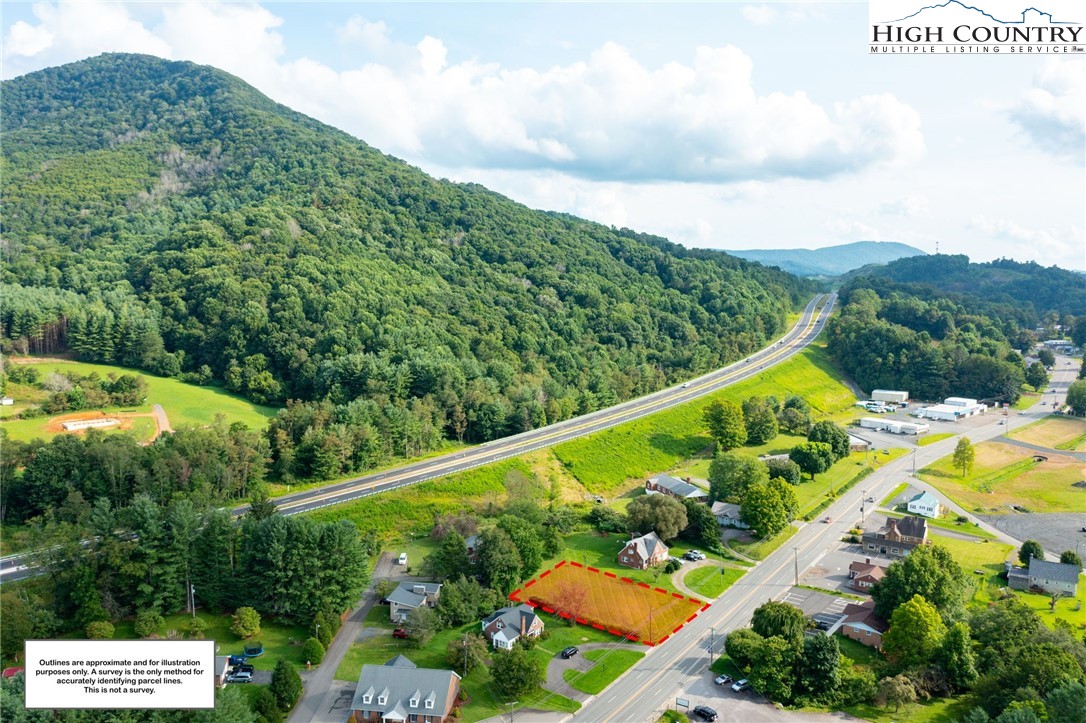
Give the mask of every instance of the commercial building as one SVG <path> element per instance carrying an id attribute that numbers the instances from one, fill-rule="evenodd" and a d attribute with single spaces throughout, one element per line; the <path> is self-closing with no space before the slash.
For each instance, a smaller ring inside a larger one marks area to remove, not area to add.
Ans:
<path id="1" fill-rule="evenodd" d="M 886 390 L 877 389 L 872 391 L 871 395 L 871 399 L 875 401 L 888 402 L 899 404 L 907 402 L 910 394 L 906 391 Z"/>

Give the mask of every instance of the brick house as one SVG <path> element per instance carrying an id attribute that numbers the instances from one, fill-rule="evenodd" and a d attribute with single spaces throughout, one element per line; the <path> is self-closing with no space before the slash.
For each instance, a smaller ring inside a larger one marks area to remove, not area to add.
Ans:
<path id="1" fill-rule="evenodd" d="M 454 720 L 453 711 L 460 689 L 460 676 L 453 671 L 419 668 L 406 657 L 399 655 L 383 665 L 366 664 L 362 668 L 347 719 L 350 723 L 448 723 Z"/>
<path id="2" fill-rule="evenodd" d="M 681 480 L 666 474 L 660 474 L 647 480 L 645 486 L 646 494 L 663 494 L 680 500 L 691 499 L 708 504 L 708 495 L 703 488 L 686 481 Z"/>
<path id="3" fill-rule="evenodd" d="M 865 562 L 852 562 L 849 567 L 849 573 L 850 585 L 855 589 L 865 592 L 869 592 L 872 586 L 884 577 L 888 569 L 876 564 L 872 564 L 870 558 L 866 558 Z"/>
<path id="4" fill-rule="evenodd" d="M 533 607 L 525 604 L 514 607 L 509 607 L 500 609 L 482 621 L 482 629 L 484 636 L 493 647 L 507 650 L 511 649 L 517 640 L 521 637 L 537 637 L 544 631 L 544 623 Z"/>
<path id="5" fill-rule="evenodd" d="M 645 569 L 662 563 L 667 560 L 669 549 L 653 531 L 628 541 L 618 555 L 618 563 L 623 566 L 638 569 Z"/>
<path id="6" fill-rule="evenodd" d="M 874 553 L 899 557 L 906 556 L 919 545 L 927 544 L 927 521 L 924 517 L 908 516 L 900 519 L 894 518 L 887 519 L 886 524 L 876 532 L 863 532 L 862 543 L 865 550 Z"/>
<path id="7" fill-rule="evenodd" d="M 874 600 L 868 600 L 860 604 L 852 603 L 845 606 L 843 613 L 846 616 L 839 629 L 842 635 L 870 647 L 881 648 L 882 636 L 888 629 L 888 625 L 874 614 Z"/>

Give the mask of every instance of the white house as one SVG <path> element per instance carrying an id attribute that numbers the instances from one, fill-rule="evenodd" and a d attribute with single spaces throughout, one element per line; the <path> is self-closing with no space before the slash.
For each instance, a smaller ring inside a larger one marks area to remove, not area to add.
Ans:
<path id="1" fill-rule="evenodd" d="M 910 513 L 924 516 L 930 518 L 936 518 L 940 515 L 942 507 L 936 497 L 928 491 L 924 491 L 912 497 L 907 504 L 907 508 Z"/>
<path id="2" fill-rule="evenodd" d="M 717 501 L 712 504 L 711 510 L 721 527 L 729 527 L 741 529 L 748 529 L 749 525 L 742 521 L 740 514 L 740 505 Z"/>

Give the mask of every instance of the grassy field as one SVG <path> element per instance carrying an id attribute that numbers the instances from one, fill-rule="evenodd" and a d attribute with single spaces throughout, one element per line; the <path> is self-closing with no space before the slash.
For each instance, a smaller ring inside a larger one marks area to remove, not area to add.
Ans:
<path id="1" fill-rule="evenodd" d="M 644 657 L 644 653 L 639 651 L 624 649 L 595 649 L 584 653 L 584 657 L 597 663 L 587 671 L 567 670 L 563 672 L 564 679 L 576 690 L 593 695 L 600 693 L 623 673 Z"/>
<path id="2" fill-rule="evenodd" d="M 766 370 L 756 378 L 740 382 L 714 395 L 585 437 L 558 445 L 554 449 L 555 455 L 586 488 L 593 493 L 606 494 L 631 478 L 641 478 L 672 467 L 708 447 L 711 441 L 702 422 L 702 411 L 711 400 L 726 399 L 738 402 L 753 395 L 774 395 L 780 400 L 792 394 L 803 396 L 811 406 L 815 418 L 848 418 L 854 395 L 839 379 L 824 349 L 812 347 L 789 360 Z"/>
<path id="3" fill-rule="evenodd" d="M 883 507 L 889 507 L 892 501 L 899 495 L 909 486 L 908 483 L 900 483 L 878 504 Z"/>
<path id="4" fill-rule="evenodd" d="M 409 641 L 391 638 L 393 626 L 388 618 L 388 609 L 381 606 L 374 606 L 378 613 L 367 620 L 367 625 L 381 631 L 378 635 L 362 639 L 351 646 L 335 674 L 336 679 L 356 682 L 364 664 L 382 665 L 396 655 L 403 654 L 420 667 L 447 669 L 446 650 L 449 643 L 464 633 L 479 633 L 478 622 L 440 632 L 424 648 L 417 648 Z M 538 642 L 532 650 L 532 655 L 540 665 L 545 665 L 565 647 L 590 643 L 610 643 L 609 650 L 622 650 L 630 646 L 612 636 L 587 626 L 570 626 L 556 617 L 543 614 L 548 639 Z M 461 681 L 469 700 L 462 710 L 462 720 L 469 722 L 492 717 L 508 711 L 505 698 L 496 691 L 488 667 L 472 670 Z M 578 703 L 558 694 L 541 690 L 518 699 L 522 707 L 573 713 L 580 707 Z"/>
<path id="5" fill-rule="evenodd" d="M 1031 607 L 1049 627 L 1054 627 L 1057 620 L 1063 619 L 1079 630 L 1086 628 L 1086 582 L 1080 577 L 1077 596 L 1059 598 L 1053 610 L 1049 595 L 1016 590 L 1010 591 L 1022 602 Z M 989 575 L 984 578 L 985 584 L 978 586 L 973 597 L 973 605 L 984 606 L 999 597 L 999 591 L 1005 588 L 1006 581 L 996 575 Z"/>
<path id="6" fill-rule="evenodd" d="M 1016 429 L 1009 433 L 1010 437 L 1034 444 L 1051 448 L 1078 451 L 1086 449 L 1086 419 L 1064 416 L 1050 416 Z"/>
<path id="7" fill-rule="evenodd" d="M 1086 489 L 1073 486 L 1083 478 L 1082 463 L 1074 458 L 1050 453 L 1044 462 L 1035 461 L 1030 451 L 1013 445 L 997 442 L 985 442 L 975 446 L 976 458 L 973 470 L 963 478 L 948 456 L 919 472 L 921 478 L 934 485 L 965 509 L 988 513 L 1004 513 L 1009 511 L 1011 505 L 1019 505 L 1033 512 L 1066 512 L 1086 509 Z"/>
<path id="8" fill-rule="evenodd" d="M 1011 405 L 1011 408 L 1017 410 L 1025 410 L 1030 408 L 1043 399 L 1041 394 L 1033 392 L 1026 392 L 1021 395 L 1018 401 Z"/>
<path id="9" fill-rule="evenodd" d="M 683 580 L 685 586 L 707 599 L 711 600 L 718 597 L 745 574 L 745 570 L 728 567 L 710 565 L 692 570 Z"/>
<path id="10" fill-rule="evenodd" d="M 634 583 L 631 578 L 591 568 L 585 568 L 574 562 L 546 570 L 509 596 L 512 600 L 520 602 L 532 601 L 543 606 L 544 613 L 557 611 L 561 617 L 575 616 L 578 622 L 604 627 L 613 635 L 634 637 L 648 643 L 657 645 L 698 613 L 704 602 L 643 583 Z M 570 611 L 567 602 L 568 591 L 585 591 L 585 597 Z"/>
<path id="11" fill-rule="evenodd" d="M 951 437 L 955 436 L 955 433 L 947 432 L 924 435 L 917 439 L 917 446 L 927 446 Z"/>
<path id="12" fill-rule="evenodd" d="M 204 426 L 212 424 L 218 414 L 223 414 L 228 423 L 241 422 L 254 429 L 261 429 L 276 412 L 275 408 L 257 405 L 217 387 L 203 387 L 184 383 L 174 379 L 158 377 L 146 372 L 117 366 L 58 360 L 20 365 L 37 369 L 42 379 L 54 372 L 73 372 L 83 376 L 96 373 L 103 377 L 109 374 L 137 374 L 143 377 L 148 386 L 147 403 L 138 407 L 124 408 L 127 412 L 150 413 L 154 403 L 162 405 L 172 426 L 176 428 L 183 425 Z M 40 437 L 46 439 L 53 437 L 57 433 L 45 431 L 50 417 L 46 416 L 25 420 L 6 419 L 0 423 L 0 427 L 6 430 L 12 439 L 27 440 Z M 35 393 L 33 401 L 43 401 L 46 395 L 42 391 L 19 385 L 13 385 L 12 395 Z M 137 431 L 149 437 L 154 429 L 151 419 L 141 420 Z"/>
<path id="13" fill-rule="evenodd" d="M 922 703 L 906 704 L 897 711 L 892 707 L 882 708 L 872 704 L 859 705 L 845 708 L 844 711 L 856 717 L 876 723 L 898 723 L 905 721 L 912 723 L 956 723 L 974 706 L 964 698 L 934 698 Z"/>
<path id="14" fill-rule="evenodd" d="M 934 533 L 929 536 L 933 544 L 946 548 L 966 573 L 971 575 L 974 570 L 984 570 L 989 573 L 1002 571 L 1004 562 L 1012 552 L 1014 548 L 1009 544 L 993 541 L 968 541 L 953 537 L 944 536 Z"/>
<path id="15" fill-rule="evenodd" d="M 852 660 L 854 664 L 869 666 L 882 659 L 880 654 L 875 648 L 868 646 L 839 634 L 834 636 L 838 643 L 841 654 Z"/>

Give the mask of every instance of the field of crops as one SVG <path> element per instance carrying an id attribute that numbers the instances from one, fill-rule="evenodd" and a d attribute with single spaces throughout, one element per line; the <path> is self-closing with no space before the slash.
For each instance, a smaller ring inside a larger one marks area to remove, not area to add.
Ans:
<path id="1" fill-rule="evenodd" d="M 555 612 L 565 618 L 574 617 L 577 622 L 623 637 L 639 640 L 651 645 L 660 644 L 696 616 L 705 605 L 702 601 L 639 582 L 575 562 L 567 563 L 563 561 L 527 583 L 509 597 L 518 602 L 530 601 L 542 607 L 544 612 Z"/>

